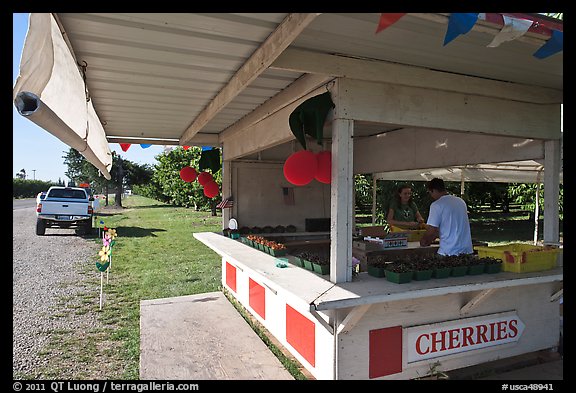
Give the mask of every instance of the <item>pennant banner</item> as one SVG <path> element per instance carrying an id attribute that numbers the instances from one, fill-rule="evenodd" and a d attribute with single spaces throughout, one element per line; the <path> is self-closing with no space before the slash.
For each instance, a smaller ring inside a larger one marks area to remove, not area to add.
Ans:
<path id="1" fill-rule="evenodd" d="M 533 21 L 505 16 L 503 16 L 504 26 L 500 32 L 496 35 L 492 41 L 487 47 L 497 47 L 504 42 L 513 40 L 518 38 L 524 35 L 532 25 Z"/>
<path id="2" fill-rule="evenodd" d="M 552 35 L 550 39 L 532 55 L 535 57 L 541 59 L 548 57 L 554 54 L 563 50 L 563 32 L 561 32 L 556 30 L 552 30 Z"/>
<path id="3" fill-rule="evenodd" d="M 381 13 L 381 14 L 378 26 L 375 33 L 376 34 L 385 29 L 391 25 L 397 22 L 400 18 L 406 14 L 407 13 Z"/>
<path id="4" fill-rule="evenodd" d="M 125 153 L 130 148 L 131 144 L 127 143 L 121 143 L 119 144 L 121 148 Z"/>
<path id="5" fill-rule="evenodd" d="M 447 31 L 445 36 L 444 45 L 445 46 L 459 35 L 468 33 L 472 28 L 478 19 L 479 13 L 451 13 L 449 19 Z"/>
<path id="6" fill-rule="evenodd" d="M 140 144 L 140 146 L 144 149 L 148 148 L 152 145 L 150 144 Z"/>

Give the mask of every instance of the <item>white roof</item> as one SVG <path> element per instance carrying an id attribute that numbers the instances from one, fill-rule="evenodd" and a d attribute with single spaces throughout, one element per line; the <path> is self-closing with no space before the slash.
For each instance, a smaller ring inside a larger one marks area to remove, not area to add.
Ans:
<path id="1" fill-rule="evenodd" d="M 50 93 L 41 89 L 61 92 L 64 88 L 71 93 L 59 94 L 59 105 L 67 111 L 79 103 L 87 106 L 86 115 L 69 121 L 58 111 L 40 125 L 83 154 L 107 176 L 112 162 L 108 143 L 141 143 L 187 145 L 217 145 L 220 134 L 309 72 L 304 64 L 293 66 L 278 61 L 278 57 L 302 53 L 318 53 L 405 65 L 547 89 L 555 96 L 563 90 L 563 52 L 544 59 L 537 59 L 531 55 L 550 38 L 537 32 L 529 32 L 519 39 L 492 48 L 486 47 L 503 26 L 480 19 L 471 30 L 444 47 L 443 42 L 450 13 L 409 13 L 382 32 L 375 34 L 380 13 L 336 13 L 314 14 L 260 13 L 61 13 L 56 14 L 32 14 L 21 64 L 21 74 L 14 89 L 14 95 L 27 89 L 35 91 L 49 110 Z M 72 76 L 75 63 L 85 66 L 85 80 L 90 101 L 86 104 L 82 74 Z M 361 134 L 363 125 L 359 123 L 354 131 Z M 521 14 L 528 18 L 535 18 L 535 14 Z M 91 134 L 83 129 L 88 122 Z"/>

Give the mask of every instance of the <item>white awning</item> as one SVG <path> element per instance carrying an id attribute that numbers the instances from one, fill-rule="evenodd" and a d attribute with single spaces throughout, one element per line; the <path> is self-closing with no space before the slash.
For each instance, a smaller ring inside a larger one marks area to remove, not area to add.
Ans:
<path id="1" fill-rule="evenodd" d="M 23 49 L 20 65 L 20 74 L 16 80 L 13 92 L 14 103 L 19 113 L 55 136 L 69 146 L 77 150 L 91 163 L 100 170 L 106 179 L 111 179 L 110 170 L 112 166 L 112 157 L 104 130 L 92 104 L 92 100 L 87 100 L 85 84 L 79 68 L 64 39 L 57 23 L 50 13 L 31 13 L 29 27 Z"/>
<path id="2" fill-rule="evenodd" d="M 375 173 L 374 177 L 379 180 L 428 181 L 436 177 L 448 181 L 485 182 L 538 183 L 542 183 L 544 179 L 544 168 L 543 164 L 537 161 L 529 160 L 524 161 L 508 162 L 489 164 L 482 164 L 459 166 L 454 166 L 443 168 L 434 168 L 415 170 L 407 170 Z M 563 184 L 563 171 L 561 169 L 559 180 Z"/>

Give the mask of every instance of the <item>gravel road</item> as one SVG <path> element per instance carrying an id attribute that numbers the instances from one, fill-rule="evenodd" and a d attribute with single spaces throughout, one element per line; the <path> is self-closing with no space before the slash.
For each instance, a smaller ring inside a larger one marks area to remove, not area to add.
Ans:
<path id="1" fill-rule="evenodd" d="M 46 378 L 42 370 L 58 368 L 58 356 L 63 354 L 53 347 L 47 348 L 54 335 L 76 334 L 85 330 L 98 328 L 100 324 L 95 312 L 74 312 L 76 303 L 86 298 L 96 306 L 92 308 L 98 310 L 99 294 L 99 286 L 86 285 L 88 279 L 94 281 L 91 275 L 99 276 L 96 268 L 88 269 L 95 262 L 99 247 L 97 243 L 76 235 L 74 229 L 47 228 L 45 236 L 35 236 L 35 226 L 36 218 L 34 208 L 14 208 L 13 213 L 13 379 L 29 378 L 36 379 Z M 66 378 L 75 375 L 74 370 L 69 370 L 59 377 Z M 48 375 L 51 379 L 56 376 Z"/>

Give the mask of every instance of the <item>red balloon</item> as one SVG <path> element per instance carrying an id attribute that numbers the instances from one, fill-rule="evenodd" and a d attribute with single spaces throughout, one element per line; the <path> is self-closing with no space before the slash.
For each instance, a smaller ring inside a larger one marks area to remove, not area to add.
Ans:
<path id="1" fill-rule="evenodd" d="M 185 181 L 186 182 L 192 182 L 196 179 L 198 175 L 197 171 L 193 168 L 189 166 L 186 166 L 181 169 L 180 174 L 181 179 Z"/>
<path id="2" fill-rule="evenodd" d="M 316 157 L 313 152 L 307 150 L 303 150 L 295 153 L 288 157 L 284 165 L 283 170 L 286 180 L 295 185 L 300 186 L 306 185 L 314 179 L 318 165 Z"/>
<path id="3" fill-rule="evenodd" d="M 213 180 L 208 182 L 204 185 L 204 195 L 209 198 L 213 198 L 219 194 L 219 188 L 218 184 L 214 181 Z"/>
<path id="4" fill-rule="evenodd" d="M 206 172 L 202 172 L 198 175 L 197 179 L 199 183 L 203 186 L 207 183 L 211 181 L 213 181 L 213 177 L 210 173 Z"/>
<path id="5" fill-rule="evenodd" d="M 132 144 L 126 143 L 121 143 L 119 144 L 121 148 L 124 152 L 128 152 L 127 151 L 131 145 Z"/>
<path id="6" fill-rule="evenodd" d="M 326 150 L 327 151 L 321 151 L 316 154 L 317 164 L 317 169 L 315 175 L 315 179 L 321 183 L 330 184 L 331 182 L 331 152 Z"/>

